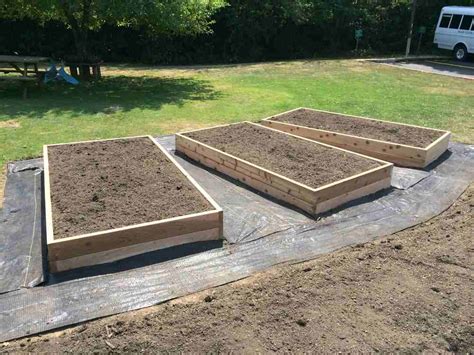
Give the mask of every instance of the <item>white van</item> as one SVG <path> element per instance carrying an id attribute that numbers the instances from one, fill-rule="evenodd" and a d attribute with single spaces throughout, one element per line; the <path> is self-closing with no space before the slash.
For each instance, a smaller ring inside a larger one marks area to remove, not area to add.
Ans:
<path id="1" fill-rule="evenodd" d="M 434 43 L 437 44 L 438 48 L 452 50 L 455 59 L 462 61 L 467 59 L 468 55 L 474 53 L 474 7 L 448 6 L 442 8 L 435 34 Z"/>

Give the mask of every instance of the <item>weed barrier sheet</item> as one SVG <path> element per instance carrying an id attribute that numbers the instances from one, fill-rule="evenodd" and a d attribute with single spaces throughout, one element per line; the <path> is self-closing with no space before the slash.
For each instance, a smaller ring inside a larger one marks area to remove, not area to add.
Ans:
<path id="1" fill-rule="evenodd" d="M 5 341 L 62 327 L 101 317 L 150 306 L 178 297 L 241 279 L 280 263 L 301 262 L 344 247 L 369 241 L 405 229 L 434 217 L 449 207 L 474 180 L 474 146 L 453 143 L 445 154 L 424 170 L 395 168 L 391 189 L 352 202 L 317 220 L 227 178 L 180 157 L 178 161 L 224 209 L 224 240 L 190 244 L 156 251 L 112 263 L 50 275 L 45 267 L 46 261 L 42 175 L 42 159 L 37 159 L 9 164 L 4 206 L 1 212 L 0 233 L 2 248 L 0 254 L 0 341 Z M 174 137 L 158 137 L 159 142 L 174 154 Z"/>
<path id="2" fill-rule="evenodd" d="M 42 174 L 43 166 L 42 159 L 35 159 L 8 164 L 7 178 L 3 208 L 0 212 L 0 293 L 16 290 L 22 287 L 33 287 L 43 282 L 45 273 L 43 269 L 43 257 L 47 248 L 42 242 L 42 236 L 45 232 L 43 221 L 43 183 Z"/>

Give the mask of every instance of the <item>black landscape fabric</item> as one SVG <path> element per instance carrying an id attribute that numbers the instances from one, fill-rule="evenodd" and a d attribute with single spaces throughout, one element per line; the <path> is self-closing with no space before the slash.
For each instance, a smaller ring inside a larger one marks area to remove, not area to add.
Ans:
<path id="1" fill-rule="evenodd" d="M 0 293 L 0 342 L 50 330 L 105 316 L 150 306 L 181 296 L 241 279 L 280 263 L 304 261 L 349 245 L 366 242 L 407 228 L 427 220 L 440 213 L 452 204 L 474 179 L 474 146 L 453 143 L 444 155 L 425 170 L 395 168 L 391 189 L 353 202 L 317 220 L 227 178 L 180 157 L 178 161 L 224 209 L 224 241 L 196 243 L 149 253 L 112 263 L 50 275 L 45 268 L 46 263 L 42 179 L 42 159 L 10 163 L 7 180 L 5 203 L 1 212 L 0 233 L 2 239 Z M 159 137 L 158 142 L 174 153 L 174 137 Z"/>

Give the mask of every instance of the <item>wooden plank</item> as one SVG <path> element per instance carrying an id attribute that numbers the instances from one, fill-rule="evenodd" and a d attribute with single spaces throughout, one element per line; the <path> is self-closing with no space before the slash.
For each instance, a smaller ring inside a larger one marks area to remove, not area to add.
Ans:
<path id="1" fill-rule="evenodd" d="M 32 81 L 36 81 L 40 80 L 36 77 L 17 76 L 0 76 L 0 80 L 5 81 L 19 81 L 23 82 Z"/>
<path id="2" fill-rule="evenodd" d="M 13 73 L 17 73 L 19 72 L 15 69 L 9 68 L 4 68 L 0 66 L 0 72 L 2 72 L 5 74 Z M 29 74 L 33 74 L 37 75 L 41 73 L 45 73 L 45 71 L 44 70 L 28 69 L 27 73 Z"/>
<path id="3" fill-rule="evenodd" d="M 45 210 L 46 231 L 47 239 L 47 244 L 53 242 L 54 238 L 52 211 L 51 193 L 50 186 L 49 158 L 48 157 L 48 147 L 46 144 L 43 148 L 43 156 L 44 170 L 43 174 L 44 178 Z"/>
<path id="4" fill-rule="evenodd" d="M 292 180 L 263 168 L 216 149 L 182 134 L 176 134 L 176 150 L 196 161 L 242 182 L 256 189 L 295 206 L 313 215 L 327 208 L 334 208 L 333 204 L 343 203 L 355 198 L 364 193 L 372 193 L 374 189 L 386 188 L 387 180 L 390 184 L 393 164 L 364 156 L 365 159 L 374 160 L 382 164 L 376 168 L 346 178 L 318 188 L 312 188 L 303 184 L 291 185 Z M 331 149 L 341 150 L 349 154 L 360 155 L 343 149 L 312 141 L 295 135 L 291 135 L 298 139 L 309 141 L 313 144 L 323 145 Z M 247 164 L 251 164 L 251 169 L 247 169 Z M 328 201 L 334 201 L 332 203 L 320 204 Z M 296 191 L 290 188 L 296 186 Z"/>
<path id="5" fill-rule="evenodd" d="M 314 140 L 309 138 L 303 137 L 300 135 L 295 134 L 290 132 L 283 132 L 290 136 L 310 142 L 314 144 L 320 145 L 328 148 L 338 150 L 346 153 L 363 157 L 363 158 L 379 162 L 380 163 L 385 164 L 389 163 L 385 160 L 383 160 L 360 153 L 351 150 L 336 146 L 336 145 Z M 258 124 L 250 122 L 247 122 L 264 128 L 273 130 L 273 131 L 281 133 L 283 131 L 262 124 Z"/>
<path id="6" fill-rule="evenodd" d="M 218 211 L 210 211 L 200 213 L 172 218 L 154 222 L 145 223 L 114 229 L 65 238 L 57 239 L 48 244 L 48 256 L 50 260 L 60 260 L 83 255 L 127 246 L 191 233 L 219 227 L 219 221 L 220 219 Z"/>
<path id="7" fill-rule="evenodd" d="M 313 201 L 312 192 L 312 188 L 255 165 L 251 163 L 225 153 L 205 144 L 194 140 L 181 134 L 176 134 L 176 146 L 179 146 L 213 160 L 213 161 L 230 169 L 239 171 L 245 175 L 268 185 L 276 187 L 283 191 L 288 193 L 299 199 L 309 202 Z"/>
<path id="8" fill-rule="evenodd" d="M 450 132 L 446 132 L 445 134 L 426 148 L 427 152 L 426 159 L 426 164 L 425 166 L 431 163 L 441 156 L 448 148 L 450 139 L 451 138 L 451 134 Z"/>
<path id="9" fill-rule="evenodd" d="M 348 154 L 361 156 L 366 159 L 373 160 L 381 163 L 381 166 L 372 169 L 362 173 L 351 176 L 333 183 L 322 186 L 316 189 L 310 189 L 314 192 L 311 201 L 317 203 L 324 200 L 332 198 L 337 195 L 352 190 L 356 186 L 364 186 L 372 183 L 380 179 L 383 179 L 391 176 L 392 172 L 393 164 L 385 161 L 381 160 L 355 152 L 351 151 L 350 150 L 316 141 L 290 133 L 287 133 L 287 135 L 319 145 L 321 145 L 331 149 L 339 150 Z M 265 128 L 278 132 L 282 132 L 280 131 L 269 127 Z M 255 125 L 262 127 L 262 125 L 254 124 Z"/>
<path id="10" fill-rule="evenodd" d="M 401 161 L 411 161 L 418 166 L 423 163 L 427 152 L 422 148 L 413 147 L 366 138 L 328 131 L 307 127 L 299 126 L 292 124 L 266 120 L 268 121 L 262 121 L 263 125 L 303 137 L 335 146 L 369 156 L 392 162 L 397 159 Z"/>
<path id="11" fill-rule="evenodd" d="M 323 201 L 330 200 L 338 196 L 349 193 L 359 188 L 367 186 L 379 181 L 391 178 L 393 165 L 383 166 L 375 168 L 363 173 L 349 177 L 345 179 L 324 186 L 318 189 L 315 193 L 315 198 L 317 204 Z"/>
<path id="12" fill-rule="evenodd" d="M 176 134 L 176 138 L 179 139 L 179 137 L 185 137 L 186 141 L 191 149 L 199 152 L 199 150 L 206 150 L 206 154 L 212 154 L 215 160 L 217 161 L 220 159 L 227 161 L 232 165 L 230 166 L 237 165 L 239 161 L 241 166 L 257 174 L 266 175 L 262 172 L 264 172 L 280 178 L 293 184 L 301 187 L 305 189 L 312 189 L 308 186 L 284 176 L 244 160 L 221 151 L 204 143 L 195 140 L 189 137 L 185 136 L 186 132 Z M 198 131 L 220 127 L 230 126 L 242 123 L 243 122 L 236 123 L 195 130 Z M 268 127 L 264 127 L 261 125 L 247 121 L 243 121 L 246 123 L 268 129 Z M 295 136 L 296 138 L 301 139 L 301 137 Z M 193 131 L 187 131 L 190 132 L 195 132 Z M 335 148 L 331 146 L 330 148 Z"/>
<path id="13" fill-rule="evenodd" d="M 432 130 L 442 132 L 446 132 L 446 131 L 434 128 L 427 127 L 416 125 L 397 122 L 387 121 L 382 120 L 364 116 L 353 115 L 349 114 L 317 109 L 310 108 L 304 107 L 300 107 L 281 113 L 265 118 L 270 120 L 275 117 L 282 116 L 282 115 L 300 110 L 306 110 L 330 114 L 355 118 L 372 121 L 383 122 L 401 126 L 407 126 L 417 128 Z"/>
<path id="14" fill-rule="evenodd" d="M 326 212 L 344 204 L 348 202 L 356 199 L 362 197 L 372 194 L 384 189 L 390 188 L 391 184 L 391 176 L 382 180 L 377 181 L 367 185 L 346 193 L 320 203 L 316 207 L 316 213 L 321 213 Z"/>
<path id="15" fill-rule="evenodd" d="M 191 183 L 212 205 L 217 211 L 222 211 L 221 207 L 217 204 L 213 198 L 206 192 L 188 172 L 179 164 L 169 152 L 156 141 L 154 139 L 151 135 L 146 136 L 159 148 L 162 152 L 178 169 Z"/>
<path id="16" fill-rule="evenodd" d="M 27 63 L 36 63 L 47 62 L 51 59 L 48 57 L 24 56 L 8 55 L 7 55 L 0 55 L 0 63 L 18 63 L 22 64 Z"/>
<path id="17" fill-rule="evenodd" d="M 150 251 L 156 249 L 146 249 L 156 247 L 171 246 L 174 240 L 179 245 L 185 241 L 190 242 L 223 238 L 223 211 L 210 195 L 183 169 L 169 153 L 150 136 L 140 136 L 136 137 L 108 139 L 104 141 L 136 138 L 149 138 L 154 144 L 178 169 L 203 196 L 212 205 L 213 209 L 208 211 L 123 227 L 59 239 L 54 238 L 52 217 L 50 171 L 49 166 L 48 147 L 67 144 L 76 144 L 101 141 L 105 140 L 84 141 L 73 143 L 55 144 L 43 147 L 44 165 L 46 222 L 48 253 L 49 262 L 52 270 L 63 270 L 81 265 L 90 265 L 94 262 L 99 263 L 100 256 L 107 256 L 107 260 L 130 256 L 131 251 L 136 252 L 140 250 Z"/>
<path id="18" fill-rule="evenodd" d="M 312 197 L 311 188 L 269 171 L 263 168 L 258 167 L 251 163 L 229 155 L 214 148 L 194 140 L 188 137 L 181 139 L 182 136 L 178 134 L 176 137 L 176 144 L 187 148 L 213 160 L 216 162 L 229 168 L 240 172 L 247 176 L 251 177 L 268 185 L 273 186 L 298 198 L 310 202 L 312 201 Z"/>
<path id="19" fill-rule="evenodd" d="M 273 120 L 274 118 L 302 109 L 330 114 L 380 122 L 387 123 L 386 121 L 382 121 L 371 118 L 344 114 L 306 108 L 297 108 L 297 109 L 269 117 L 261 121 L 261 124 L 289 133 L 349 150 L 391 162 L 402 166 L 422 168 L 426 166 L 438 157 L 447 149 L 450 133 L 446 131 L 413 125 L 394 122 L 388 122 L 391 124 L 443 132 L 443 136 L 425 148 L 417 147 L 347 134 L 308 127 Z"/>
<path id="20" fill-rule="evenodd" d="M 61 143 L 48 144 L 47 147 L 51 147 L 58 146 L 67 145 L 80 144 L 87 143 L 102 142 L 118 140 L 130 139 L 141 138 L 148 138 L 151 136 L 147 135 L 137 135 L 139 136 L 121 137 L 117 138 L 99 139 L 90 140 L 82 141 L 75 141 L 71 142 Z"/>
<path id="21" fill-rule="evenodd" d="M 332 143 L 332 145 L 336 144 L 350 150 L 372 151 L 376 150 L 386 155 L 402 156 L 408 158 L 419 159 L 423 159 L 423 148 L 419 148 L 406 145 L 387 142 L 375 139 L 362 137 L 336 132 L 301 126 L 288 123 L 278 122 L 278 125 L 282 125 L 278 129 L 283 130 L 283 129 L 287 130 L 291 133 L 298 135 L 308 134 L 308 138 L 320 141 Z M 276 121 L 269 121 L 275 125 Z M 308 128 L 308 132 L 303 128 Z M 269 123 L 270 127 L 273 124 Z"/>
<path id="22" fill-rule="evenodd" d="M 255 189 L 271 196 L 277 199 L 295 206 L 311 214 L 314 214 L 314 205 L 303 200 L 299 199 L 284 191 L 280 190 L 274 186 L 265 183 L 241 172 L 224 165 L 196 152 L 191 151 L 182 145 L 180 145 L 177 140 L 176 149 L 183 154 L 203 165 L 215 170 L 239 181 Z"/>
<path id="23" fill-rule="evenodd" d="M 58 272 L 80 267 L 106 263 L 142 254 L 147 252 L 195 242 L 215 240 L 219 239 L 222 233 L 219 227 L 202 231 L 185 234 L 174 237 L 166 238 L 138 244 L 134 244 L 126 247 L 111 249 L 104 251 L 61 260 L 51 260 L 49 266 L 51 272 Z"/>
<path id="24" fill-rule="evenodd" d="M 261 173 L 255 173 L 248 170 L 241 164 L 237 164 L 234 169 L 242 173 L 247 176 L 251 177 L 263 183 L 274 187 L 297 198 L 305 201 L 312 204 L 313 198 L 313 193 L 311 188 L 305 188 L 288 181 L 277 175 L 273 175 L 261 169 Z"/>

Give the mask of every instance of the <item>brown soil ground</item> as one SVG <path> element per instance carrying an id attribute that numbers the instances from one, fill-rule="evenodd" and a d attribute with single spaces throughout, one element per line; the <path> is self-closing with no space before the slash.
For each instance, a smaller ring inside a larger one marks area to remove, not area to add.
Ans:
<path id="1" fill-rule="evenodd" d="M 181 172 L 149 138 L 148 137 L 54 146 L 48 148 L 53 222 L 53 227 L 56 239 L 174 217 L 214 209 L 211 205 Z"/>
<path id="2" fill-rule="evenodd" d="M 426 128 L 421 128 L 406 126 L 402 126 L 388 122 L 373 121 L 334 114 L 301 109 L 276 117 L 272 117 L 272 120 L 313 128 L 353 135 L 390 142 L 424 148 L 441 136 L 442 132 Z"/>
<path id="3" fill-rule="evenodd" d="M 472 185 L 453 206 L 439 216 L 423 224 L 374 242 L 341 250 L 301 264 L 280 266 L 244 280 L 145 309 L 102 319 L 57 332 L 6 343 L 0 349 L 7 353 L 28 352 L 41 353 L 78 352 L 163 352 L 167 353 L 184 352 L 201 353 L 232 352 L 242 353 L 271 352 L 314 352 L 319 353 L 352 352 L 438 352 L 449 351 L 466 353 L 474 351 L 473 243 L 474 227 L 474 185 Z"/>
<path id="4" fill-rule="evenodd" d="M 322 186 L 380 166 L 378 162 L 356 155 L 284 134 L 264 127 L 246 123 L 237 124 L 192 132 L 184 135 L 242 159 L 314 188 Z"/>

